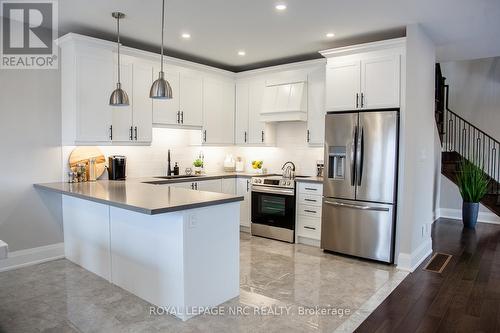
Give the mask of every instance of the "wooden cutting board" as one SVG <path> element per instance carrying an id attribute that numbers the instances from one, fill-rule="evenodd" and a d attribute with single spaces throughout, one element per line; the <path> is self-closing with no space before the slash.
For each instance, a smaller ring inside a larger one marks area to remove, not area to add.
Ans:
<path id="1" fill-rule="evenodd" d="M 85 163 L 88 165 L 90 158 L 94 157 L 96 160 L 96 178 L 99 178 L 104 172 L 106 168 L 106 159 L 105 157 L 98 147 L 80 147 L 76 147 L 70 155 L 69 160 L 69 167 L 75 172 L 77 164 L 81 163 Z"/>

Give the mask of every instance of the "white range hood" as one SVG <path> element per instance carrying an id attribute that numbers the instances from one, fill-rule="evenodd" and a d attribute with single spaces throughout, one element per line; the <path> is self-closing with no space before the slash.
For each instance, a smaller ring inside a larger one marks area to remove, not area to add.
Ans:
<path id="1" fill-rule="evenodd" d="M 266 122 L 293 121 L 307 121 L 307 82 L 295 82 L 293 83 L 270 85 L 266 86 L 260 116 L 261 121 Z"/>

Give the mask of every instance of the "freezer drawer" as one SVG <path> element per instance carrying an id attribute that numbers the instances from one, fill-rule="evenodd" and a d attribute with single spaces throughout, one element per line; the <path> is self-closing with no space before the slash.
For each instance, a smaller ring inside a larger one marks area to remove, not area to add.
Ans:
<path id="1" fill-rule="evenodd" d="M 341 200 L 330 198 L 324 198 L 322 210 L 321 247 L 323 249 L 345 254 L 392 263 L 393 261 L 393 232 L 394 210 L 392 205 L 367 203 L 365 202 Z"/>

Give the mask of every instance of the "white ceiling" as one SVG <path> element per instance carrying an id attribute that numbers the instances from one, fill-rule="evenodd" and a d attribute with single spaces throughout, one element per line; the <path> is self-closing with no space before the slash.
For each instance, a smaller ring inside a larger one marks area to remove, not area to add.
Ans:
<path id="1" fill-rule="evenodd" d="M 166 46 L 171 55 L 198 61 L 236 71 L 293 60 L 311 59 L 318 56 L 317 51 L 332 47 L 404 35 L 405 25 L 419 22 L 438 46 L 438 57 L 441 61 L 487 57 L 500 55 L 500 0 L 282 0 L 289 7 L 281 14 L 274 7 L 278 0 L 166 0 Z M 123 11 L 127 16 L 121 25 L 123 41 L 125 45 L 153 51 L 159 51 L 161 26 L 161 0 L 61 0 L 59 4 L 59 33 L 75 32 L 112 40 L 115 32 L 115 23 L 110 14 L 114 11 Z M 191 40 L 184 40 L 179 36 L 183 32 L 190 32 Z M 333 32 L 337 35 L 330 40 L 325 37 L 326 32 Z M 237 56 L 237 50 L 246 50 L 246 57 Z"/>

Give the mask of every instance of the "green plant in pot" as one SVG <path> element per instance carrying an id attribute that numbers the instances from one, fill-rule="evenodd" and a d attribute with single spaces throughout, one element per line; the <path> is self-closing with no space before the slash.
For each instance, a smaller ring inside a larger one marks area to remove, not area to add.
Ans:
<path id="1" fill-rule="evenodd" d="M 460 169 L 457 175 L 458 187 L 463 200 L 462 215 L 463 223 L 466 228 L 474 229 L 477 222 L 479 207 L 479 203 L 486 194 L 488 190 L 489 180 L 487 175 L 481 169 L 465 159 L 460 164 Z"/>
<path id="2" fill-rule="evenodd" d="M 195 174 L 201 174 L 202 172 L 203 164 L 203 160 L 199 158 L 193 162 L 193 166 L 195 167 Z"/>

